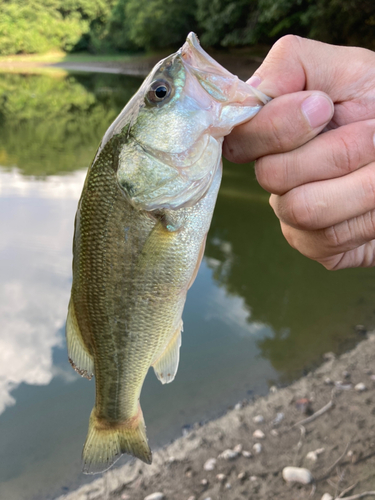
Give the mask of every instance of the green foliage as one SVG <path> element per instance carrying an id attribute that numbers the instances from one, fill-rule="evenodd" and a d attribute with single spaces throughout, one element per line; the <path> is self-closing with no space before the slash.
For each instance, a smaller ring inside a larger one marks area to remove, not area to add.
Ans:
<path id="1" fill-rule="evenodd" d="M 16 166 L 25 174 L 41 176 L 75 170 L 89 166 L 99 142 L 105 131 L 140 84 L 139 79 L 117 75 L 91 75 L 69 76 L 65 78 L 53 78 L 43 75 L 0 74 L 0 162 L 2 166 L 9 167 Z"/>
<path id="2" fill-rule="evenodd" d="M 167 47 L 176 48 L 182 44 L 188 32 L 192 30 L 198 32 L 205 46 L 225 47 L 246 45 L 260 42 L 271 43 L 286 33 L 293 33 L 336 44 L 360 45 L 375 48 L 374 30 L 375 20 L 375 0 L 192 0 L 188 2 L 181 0 L 0 0 L 0 54 L 36 53 L 58 48 L 66 51 L 87 50 L 98 53 L 103 52 L 147 50 Z"/>
<path id="3" fill-rule="evenodd" d="M 375 48 L 374 30 L 375 18 L 375 2 L 369 0 L 258 0 L 260 13 L 259 18 L 259 24 L 262 38 L 269 41 L 288 33 L 298 34 L 330 43 L 348 45 L 358 45 Z"/>
<path id="4" fill-rule="evenodd" d="M 203 44 L 210 46 L 235 46 L 255 43 L 257 40 L 257 34 L 258 0 L 197 0 L 197 19 L 203 32 L 201 39 Z"/>

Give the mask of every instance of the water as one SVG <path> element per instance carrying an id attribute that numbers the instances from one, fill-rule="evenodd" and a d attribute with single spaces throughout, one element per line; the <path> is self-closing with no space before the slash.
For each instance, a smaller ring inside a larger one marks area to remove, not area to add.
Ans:
<path id="1" fill-rule="evenodd" d="M 80 472 L 80 455 L 94 398 L 94 384 L 78 376 L 67 362 L 64 335 L 64 326 L 71 282 L 71 245 L 74 215 L 87 167 L 106 128 L 140 84 L 139 79 L 115 75 L 84 75 L 29 76 L 1 74 L 0 79 L 0 444 L 0 498 L 10 500 L 53 499 L 87 480 Z M 195 283 L 189 293 L 184 315 L 184 331 L 180 367 L 174 383 L 163 387 L 151 372 L 146 380 L 141 399 L 151 445 L 154 449 L 180 434 L 184 425 L 216 416 L 238 400 L 265 393 L 270 385 L 290 382 L 320 362 L 325 351 L 342 351 L 361 339 L 354 325 L 374 326 L 375 270 L 350 270 L 331 273 L 302 257 L 286 244 L 268 203 L 268 197 L 256 183 L 252 167 L 225 164 L 222 187 L 209 236 L 204 260 Z"/>

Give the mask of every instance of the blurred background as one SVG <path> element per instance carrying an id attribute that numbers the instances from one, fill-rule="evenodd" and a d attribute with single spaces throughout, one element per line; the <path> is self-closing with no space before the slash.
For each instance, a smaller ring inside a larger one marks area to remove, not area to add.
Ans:
<path id="1" fill-rule="evenodd" d="M 273 42 L 285 33 L 293 33 L 333 43 L 374 47 L 375 5 L 373 1 L 311 0 L 200 0 L 190 2 L 166 0 L 37 0 L 0 1 L 0 498 L 8 500 L 51 500 L 93 478 L 81 475 L 80 456 L 94 399 L 94 383 L 78 377 L 67 361 L 64 331 L 71 281 L 71 247 L 75 211 L 87 169 L 104 132 L 137 89 L 152 62 L 180 46 L 190 30 L 196 30 L 205 49 L 244 78 L 251 76 Z M 202 265 L 188 297 L 184 315 L 184 331 L 179 372 L 174 383 L 163 387 L 150 372 L 142 393 L 142 404 L 151 445 L 154 449 L 179 436 L 184 428 L 219 415 L 239 401 L 267 393 L 270 386 L 288 384 L 321 363 L 327 350 L 339 353 L 354 346 L 375 323 L 375 270 L 356 269 L 332 273 L 298 254 L 283 240 L 278 222 L 268 204 L 268 194 L 257 185 L 252 165 L 234 165 L 224 161 L 224 175 Z"/>

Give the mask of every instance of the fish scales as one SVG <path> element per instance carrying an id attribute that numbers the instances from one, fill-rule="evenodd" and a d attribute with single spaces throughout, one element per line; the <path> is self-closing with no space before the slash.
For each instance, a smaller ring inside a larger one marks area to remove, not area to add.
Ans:
<path id="1" fill-rule="evenodd" d="M 129 453 L 150 464 L 151 459 L 142 412 L 139 403 L 142 386 L 149 368 L 153 366 L 157 376 L 162 383 L 172 382 L 177 370 L 181 340 L 182 316 L 187 292 L 194 280 L 201 261 L 221 178 L 221 147 L 223 138 L 233 127 L 254 115 L 268 99 L 240 81 L 211 59 L 200 47 L 195 35 L 190 34 L 185 45 L 180 51 L 159 63 L 107 132 L 87 176 L 77 211 L 73 247 L 73 281 L 66 328 L 69 358 L 74 368 L 81 374 L 90 378 L 95 374 L 96 396 L 83 453 L 84 471 L 90 473 L 100 472 L 111 466 L 122 453 Z M 158 122 L 163 124 L 162 130 L 157 129 Z"/>

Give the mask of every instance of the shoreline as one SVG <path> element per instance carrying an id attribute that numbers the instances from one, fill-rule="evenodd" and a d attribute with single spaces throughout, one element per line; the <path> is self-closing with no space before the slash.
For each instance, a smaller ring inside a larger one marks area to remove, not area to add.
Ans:
<path id="1" fill-rule="evenodd" d="M 74 72 L 92 72 L 114 74 L 120 74 L 142 78 L 147 76 L 160 59 L 170 54 L 159 54 L 155 55 L 140 57 L 135 57 L 131 60 L 123 61 L 110 60 L 106 61 L 97 60 L 93 57 L 93 61 L 66 61 L 54 62 L 48 61 L 20 60 L 14 59 L 0 61 L 0 72 L 31 73 L 51 72 L 60 70 Z M 263 61 L 263 57 L 259 57 L 254 55 L 224 53 L 218 52 L 213 53 L 209 53 L 221 64 L 227 69 L 244 80 L 250 77 Z"/>
<path id="2" fill-rule="evenodd" d="M 260 500 L 275 498 L 279 500 L 320 499 L 326 492 L 334 498 L 349 488 L 340 499 L 375 489 L 375 333 L 373 332 L 352 350 L 337 358 L 331 353 L 326 354 L 327 361 L 314 371 L 283 389 L 272 388 L 267 396 L 260 397 L 244 406 L 240 403 L 223 416 L 202 426 L 196 424 L 190 432 L 164 447 L 154 452 L 153 464 L 149 466 L 139 461 L 132 461 L 117 469 L 112 469 L 94 481 L 69 494 L 58 497 L 58 500 L 143 500 L 149 495 L 158 492 L 164 496 L 154 497 L 169 500 L 243 499 Z M 310 484 L 288 483 L 281 476 L 285 466 L 305 467 L 311 472 L 313 480 Z"/>

